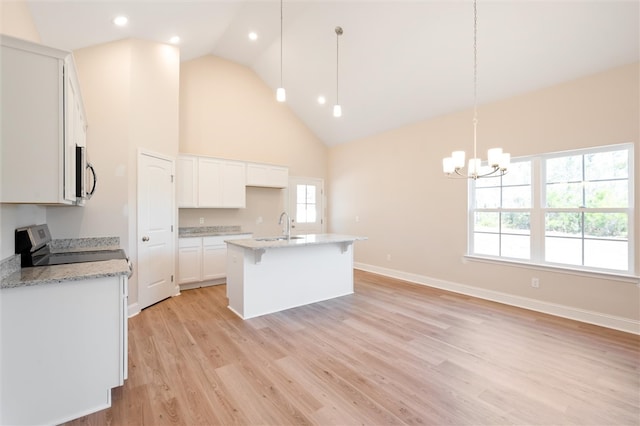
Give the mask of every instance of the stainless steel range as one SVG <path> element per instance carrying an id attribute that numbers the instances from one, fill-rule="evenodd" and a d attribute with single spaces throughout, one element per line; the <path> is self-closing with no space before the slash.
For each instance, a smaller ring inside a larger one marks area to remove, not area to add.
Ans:
<path id="1" fill-rule="evenodd" d="M 64 264 L 89 262 L 117 259 L 128 260 L 124 249 L 74 251 L 72 252 L 56 252 L 52 253 L 50 247 L 51 235 L 47 224 L 40 224 L 16 229 L 15 234 L 15 253 L 21 255 L 21 267 L 42 266 L 46 266 Z"/>

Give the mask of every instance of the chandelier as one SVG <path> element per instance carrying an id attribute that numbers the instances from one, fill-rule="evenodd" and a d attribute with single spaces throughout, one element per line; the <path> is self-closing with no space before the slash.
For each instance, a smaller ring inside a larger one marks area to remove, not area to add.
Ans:
<path id="1" fill-rule="evenodd" d="M 474 57 L 474 67 L 473 71 L 474 79 L 474 104 L 473 127 L 473 158 L 469 159 L 467 171 L 463 171 L 465 164 L 465 151 L 453 151 L 451 156 L 443 159 L 443 171 L 447 177 L 456 178 L 461 178 L 476 179 L 484 177 L 496 177 L 505 175 L 510 162 L 510 153 L 503 153 L 502 148 L 492 148 L 488 150 L 488 156 L 487 167 L 482 167 L 482 161 L 477 155 L 477 126 L 478 122 L 477 115 L 477 7 L 476 0 L 474 0 L 474 37 L 473 41 Z"/>

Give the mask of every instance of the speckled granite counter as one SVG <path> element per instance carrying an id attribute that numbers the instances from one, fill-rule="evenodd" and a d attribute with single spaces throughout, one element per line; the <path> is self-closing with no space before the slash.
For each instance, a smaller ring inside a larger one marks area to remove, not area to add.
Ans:
<path id="1" fill-rule="evenodd" d="M 92 262 L 36 267 L 23 268 L 5 277 L 0 280 L 0 289 L 55 283 L 105 277 L 125 275 L 129 274 L 129 267 L 127 261 L 122 259 Z"/>
<path id="2" fill-rule="evenodd" d="M 199 237 L 214 236 L 234 235 L 243 234 L 250 234 L 250 232 L 244 232 L 241 230 L 241 226 L 233 225 L 225 225 L 223 226 L 192 227 L 183 227 L 179 228 L 179 238 Z"/>
<path id="3" fill-rule="evenodd" d="M 256 250 L 261 250 L 269 248 L 295 247 L 299 246 L 325 244 L 342 243 L 352 243 L 358 240 L 366 240 L 366 237 L 337 234 L 306 234 L 308 235 L 291 236 L 291 239 L 280 239 L 283 237 L 272 237 L 245 239 L 240 239 L 227 241 L 227 243 L 247 249 Z"/>
<path id="4" fill-rule="evenodd" d="M 66 281 L 76 281 L 85 279 L 124 275 L 129 273 L 129 266 L 127 261 L 122 259 L 58 265 L 20 268 L 20 256 L 16 255 L 0 262 L 0 289 L 55 283 Z M 50 249 L 52 253 L 57 253 L 102 250 L 111 250 L 119 248 L 119 237 L 93 237 L 89 238 L 51 240 Z"/>

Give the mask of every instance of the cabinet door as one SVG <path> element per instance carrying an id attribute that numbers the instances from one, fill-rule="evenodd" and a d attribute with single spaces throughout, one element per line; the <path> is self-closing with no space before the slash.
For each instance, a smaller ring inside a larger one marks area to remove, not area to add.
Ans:
<path id="1" fill-rule="evenodd" d="M 203 273 L 202 277 L 203 281 L 226 277 L 226 245 L 203 245 Z"/>
<path id="2" fill-rule="evenodd" d="M 248 163 L 247 166 L 247 179 L 246 186 L 262 187 L 285 188 L 288 186 L 288 168 L 286 167 L 263 164 Z"/>
<path id="3" fill-rule="evenodd" d="M 60 57 L 52 56 L 51 52 L 39 52 L 28 50 L 33 46 L 29 43 L 1 36 L 0 87 L 0 139 L 2 143 L 2 153 L 0 168 L 0 202 L 56 204 L 60 203 L 71 204 L 75 203 L 75 196 L 71 199 L 65 199 L 64 182 L 65 178 L 64 165 L 65 161 L 63 99 L 64 82 L 63 75 L 64 60 Z M 38 178 L 24 179 L 28 173 L 37 173 Z"/>
<path id="4" fill-rule="evenodd" d="M 244 162 L 225 161 L 223 167 L 222 184 L 223 188 L 222 197 L 222 207 L 235 208 L 246 208 L 246 167 Z"/>
<path id="5" fill-rule="evenodd" d="M 64 122 L 65 129 L 64 144 L 64 169 L 65 173 L 64 188 L 65 199 L 77 201 L 78 194 L 76 192 L 76 179 L 85 177 L 76 175 L 76 147 L 86 147 L 86 123 L 76 75 L 70 55 L 65 62 L 65 106 L 64 113 L 65 117 Z"/>
<path id="6" fill-rule="evenodd" d="M 197 157 L 187 156 L 181 156 L 177 158 L 176 167 L 176 194 L 178 207 L 198 207 L 198 166 Z"/>
<path id="7" fill-rule="evenodd" d="M 224 162 L 221 160 L 199 157 L 198 160 L 198 207 L 223 207 L 223 198 L 222 177 Z"/>
<path id="8" fill-rule="evenodd" d="M 202 238 L 183 238 L 179 240 L 179 259 L 178 284 L 182 284 L 201 281 L 202 277 Z"/>

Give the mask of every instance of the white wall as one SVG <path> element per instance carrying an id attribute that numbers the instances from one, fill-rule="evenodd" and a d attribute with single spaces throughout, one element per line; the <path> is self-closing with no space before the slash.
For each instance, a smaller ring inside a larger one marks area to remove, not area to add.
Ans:
<path id="1" fill-rule="evenodd" d="M 550 305 L 559 305 L 606 320 L 610 317 L 640 330 L 640 289 L 635 283 L 595 277 L 578 276 L 531 268 L 463 261 L 467 243 L 467 186 L 465 181 L 445 179 L 440 161 L 454 149 L 470 150 L 472 146 L 472 111 L 466 110 L 330 148 L 330 207 L 331 231 L 368 236 L 369 240 L 356 246 L 356 262 L 366 268 L 435 284 L 462 284 L 479 294 L 491 292 Z M 478 142 L 486 157 L 486 148 L 498 146 L 517 156 L 628 142 L 635 143 L 635 171 L 640 174 L 640 148 L 639 65 L 633 64 L 514 98 L 481 106 L 479 110 Z M 640 212 L 640 186 L 636 177 L 635 211 Z M 636 254 L 640 254 L 640 230 L 635 226 Z M 540 278 L 540 289 L 533 289 L 530 285 L 532 275 Z M 640 261 L 636 256 L 635 269 L 640 273 Z"/>

